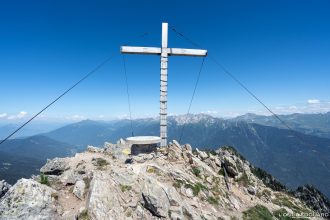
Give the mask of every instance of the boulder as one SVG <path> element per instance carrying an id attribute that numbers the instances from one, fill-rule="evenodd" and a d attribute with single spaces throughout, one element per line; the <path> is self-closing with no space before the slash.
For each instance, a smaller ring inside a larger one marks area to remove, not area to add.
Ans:
<path id="1" fill-rule="evenodd" d="M 67 159 L 65 158 L 55 158 L 51 160 L 48 159 L 46 164 L 40 169 L 40 172 L 49 175 L 61 175 L 67 168 L 68 170 L 68 166 Z"/>
<path id="2" fill-rule="evenodd" d="M 229 176 L 233 177 L 237 176 L 239 172 L 238 172 L 235 161 L 234 160 L 234 159 L 229 156 L 224 156 L 223 158 L 224 164 Z"/>
<path id="3" fill-rule="evenodd" d="M 240 202 L 232 195 L 230 195 L 229 198 L 229 200 L 233 207 L 237 210 L 239 210 L 240 206 Z"/>
<path id="4" fill-rule="evenodd" d="M 132 171 L 134 170 L 120 169 L 115 169 L 117 170 L 113 170 L 112 177 L 112 178 L 117 184 L 121 185 L 130 186 L 134 185 L 137 180 L 138 176 Z"/>
<path id="5" fill-rule="evenodd" d="M 10 185 L 6 182 L 3 180 L 1 181 L 0 182 L 0 198 L 2 198 L 10 188 L 12 186 Z"/>
<path id="6" fill-rule="evenodd" d="M 116 184 L 111 176 L 103 172 L 96 172 L 91 182 L 87 203 L 88 214 L 91 219 L 125 219 L 124 211 L 123 207 L 120 203 L 120 197 L 118 194 L 118 190 Z"/>
<path id="7" fill-rule="evenodd" d="M 201 151 L 197 148 L 196 147 L 197 154 L 201 160 L 204 160 L 208 158 L 208 154 L 206 152 L 202 151 Z"/>
<path id="8" fill-rule="evenodd" d="M 182 149 L 185 151 L 192 152 L 192 148 L 190 144 L 185 144 Z"/>
<path id="9" fill-rule="evenodd" d="M 87 148 L 87 151 L 95 153 L 100 153 L 104 152 L 104 149 L 98 148 L 99 147 L 90 146 L 90 144 Z"/>
<path id="10" fill-rule="evenodd" d="M 41 219 L 45 220 L 60 219 L 56 211 L 56 196 L 56 191 L 49 187 L 41 184 L 31 179 L 20 179 L 6 194 L 2 199 L 0 203 L 0 213 L 1 219 Z"/>
<path id="11" fill-rule="evenodd" d="M 83 200 L 85 195 L 85 188 L 86 186 L 84 181 L 82 180 L 78 180 L 75 184 L 74 188 L 73 189 L 73 194 L 78 198 L 81 200 Z"/>
<path id="12" fill-rule="evenodd" d="M 214 170 L 203 161 L 202 161 L 197 158 L 195 158 L 193 157 L 192 159 L 195 166 L 198 167 L 199 170 L 201 170 L 201 175 L 205 175 L 205 174 L 209 176 L 213 176 L 217 175 L 215 171 L 216 170 Z"/>
<path id="13" fill-rule="evenodd" d="M 193 192 L 191 188 L 186 188 L 184 191 L 185 195 L 189 198 L 195 197 L 194 196 Z"/>
<path id="14" fill-rule="evenodd" d="M 206 182 L 210 184 L 214 183 L 213 182 L 213 177 L 212 176 L 208 176 L 207 178 L 206 176 Z"/>
<path id="15" fill-rule="evenodd" d="M 151 178 L 146 178 L 143 184 L 142 193 L 142 199 L 141 203 L 145 206 L 144 207 L 150 211 L 152 215 L 161 218 L 161 217 L 165 218 L 168 216 L 168 212 L 170 205 L 170 203 L 166 193 L 166 189 L 164 189 L 162 185 L 156 180 Z"/>
<path id="16" fill-rule="evenodd" d="M 177 146 L 175 147 L 177 147 L 181 149 L 181 145 L 177 142 L 179 141 L 173 140 L 173 144 Z"/>
<path id="17" fill-rule="evenodd" d="M 185 219 L 183 217 L 182 208 L 180 207 L 171 207 L 169 211 L 169 216 L 171 220 L 181 220 Z"/>
<path id="18" fill-rule="evenodd" d="M 212 220 L 216 220 L 220 219 L 213 214 L 215 213 L 203 213 L 205 214 L 201 215 L 202 219 Z"/>
<path id="19" fill-rule="evenodd" d="M 193 220 L 195 220 L 200 219 L 197 214 L 194 210 L 190 205 L 187 204 L 182 207 L 182 208 L 184 219 Z"/>
<path id="20" fill-rule="evenodd" d="M 72 170 L 67 170 L 69 171 L 65 171 L 62 175 L 60 181 L 65 185 L 74 185 L 76 182 L 78 178 L 78 174 L 77 176 L 76 173 Z"/>
<path id="21" fill-rule="evenodd" d="M 252 195 L 255 195 L 256 194 L 256 190 L 255 187 L 254 187 L 250 185 L 247 187 L 247 192 Z"/>
<path id="22" fill-rule="evenodd" d="M 149 160 L 152 160 L 155 156 L 155 154 L 154 153 L 150 153 L 146 154 L 141 153 L 137 155 L 132 155 L 131 158 L 133 161 L 134 162 L 139 163 L 143 163 Z"/>
<path id="23" fill-rule="evenodd" d="M 205 159 L 204 162 L 214 170 L 216 170 L 218 168 L 215 162 L 213 162 L 215 161 L 209 158 Z"/>
<path id="24" fill-rule="evenodd" d="M 181 159 L 182 155 L 182 150 L 180 145 L 175 140 L 172 142 L 174 142 L 173 144 L 169 144 L 167 149 L 168 153 L 168 159 L 171 161 L 177 161 Z"/>
<path id="25" fill-rule="evenodd" d="M 169 202 L 171 206 L 180 206 L 182 202 L 181 196 L 179 194 L 174 187 L 171 187 L 167 188 L 166 192 Z"/>

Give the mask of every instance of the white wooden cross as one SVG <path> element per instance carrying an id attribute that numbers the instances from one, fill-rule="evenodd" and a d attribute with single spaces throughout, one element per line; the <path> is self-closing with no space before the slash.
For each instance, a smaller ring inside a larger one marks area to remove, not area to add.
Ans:
<path id="1" fill-rule="evenodd" d="M 167 78 L 168 56 L 174 55 L 183 56 L 207 56 L 207 50 L 192 49 L 172 48 L 168 48 L 168 23 L 162 23 L 162 43 L 161 47 L 143 47 L 121 46 L 121 53 L 128 54 L 137 54 L 156 55 L 160 55 L 161 58 L 160 63 L 160 123 L 160 127 L 161 147 L 167 147 Z"/>

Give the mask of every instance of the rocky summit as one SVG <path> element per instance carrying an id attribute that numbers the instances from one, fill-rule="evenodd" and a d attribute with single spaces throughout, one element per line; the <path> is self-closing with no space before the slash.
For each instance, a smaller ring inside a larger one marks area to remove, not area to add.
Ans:
<path id="1" fill-rule="evenodd" d="M 153 152 L 146 154 L 131 155 L 130 147 L 122 139 L 116 144 L 105 143 L 104 147 L 100 148 L 89 146 L 85 152 L 77 154 L 73 157 L 50 159 L 40 170 L 40 175 L 34 176 L 30 179 L 20 179 L 12 188 L 4 182 L 0 182 L 0 219 L 116 219 L 120 220 L 129 219 L 210 219 L 290 219 L 299 215 L 304 215 L 302 219 L 322 219 L 321 213 L 329 208 L 325 197 L 319 196 L 313 198 L 311 194 L 312 188 L 300 188 L 297 193 L 288 192 L 284 186 L 264 171 L 254 167 L 231 147 L 223 147 L 216 151 L 209 152 L 201 151 L 197 149 L 193 151 L 190 145 L 181 145 L 175 141 L 166 148 L 158 148 Z M 304 198 L 308 199 L 307 203 Z"/>

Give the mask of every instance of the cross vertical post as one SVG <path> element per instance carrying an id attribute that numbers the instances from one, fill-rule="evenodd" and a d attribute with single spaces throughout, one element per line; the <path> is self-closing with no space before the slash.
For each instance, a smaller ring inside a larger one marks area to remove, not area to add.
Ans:
<path id="1" fill-rule="evenodd" d="M 162 41 L 161 56 L 160 87 L 160 129 L 161 147 L 163 147 L 167 146 L 167 80 L 168 74 L 167 76 L 168 60 L 168 24 L 166 23 L 162 23 Z"/>
<path id="2" fill-rule="evenodd" d="M 203 57 L 207 56 L 207 50 L 195 49 L 173 48 L 168 48 L 168 23 L 162 23 L 162 38 L 161 47 L 145 47 L 123 46 L 121 48 L 121 53 L 128 54 L 139 54 L 156 55 L 160 55 L 160 129 L 161 147 L 167 147 L 167 94 L 168 76 L 167 72 L 168 68 L 168 56 L 174 55 L 179 56 L 196 56 Z"/>

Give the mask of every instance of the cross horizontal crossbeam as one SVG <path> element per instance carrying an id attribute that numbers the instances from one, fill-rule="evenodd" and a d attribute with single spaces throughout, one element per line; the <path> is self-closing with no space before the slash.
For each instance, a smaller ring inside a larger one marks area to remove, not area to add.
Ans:
<path id="1" fill-rule="evenodd" d="M 183 56 L 202 56 L 202 57 L 207 55 L 207 50 L 194 49 L 174 48 L 167 48 L 149 47 L 140 47 L 126 46 L 122 46 L 121 49 L 121 53 L 128 54 L 132 54 L 161 55 L 162 51 L 167 53 L 170 57 L 170 55 Z"/>

